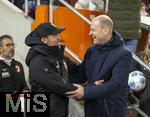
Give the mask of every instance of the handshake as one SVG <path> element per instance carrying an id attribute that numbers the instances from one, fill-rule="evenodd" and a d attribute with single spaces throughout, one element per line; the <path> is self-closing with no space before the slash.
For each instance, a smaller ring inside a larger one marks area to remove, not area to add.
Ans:
<path id="1" fill-rule="evenodd" d="M 66 92 L 67 97 L 72 98 L 73 98 L 77 99 L 82 100 L 84 95 L 84 87 L 81 85 L 77 84 L 73 84 L 77 89 L 73 91 Z M 97 80 L 99 81 L 95 81 L 94 84 L 96 85 L 100 85 L 104 83 L 104 80 Z"/>

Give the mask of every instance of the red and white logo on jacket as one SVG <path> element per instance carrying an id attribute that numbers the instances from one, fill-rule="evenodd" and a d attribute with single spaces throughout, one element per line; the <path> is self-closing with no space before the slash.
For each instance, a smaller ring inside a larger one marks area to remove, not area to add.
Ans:
<path id="1" fill-rule="evenodd" d="M 21 71 L 19 66 L 17 65 L 14 67 L 16 68 L 16 72 L 20 73 L 19 72 Z"/>

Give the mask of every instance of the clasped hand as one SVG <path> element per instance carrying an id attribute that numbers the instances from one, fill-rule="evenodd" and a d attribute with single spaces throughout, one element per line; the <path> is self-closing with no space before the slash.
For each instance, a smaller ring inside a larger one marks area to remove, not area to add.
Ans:
<path id="1" fill-rule="evenodd" d="M 79 99 L 79 100 L 83 99 L 84 93 L 84 87 L 81 85 L 77 84 L 73 84 L 77 89 L 73 91 L 66 92 L 67 97 L 72 98 Z M 97 80 L 99 81 L 95 81 L 94 84 L 96 85 L 100 85 L 105 81 L 103 80 Z"/>

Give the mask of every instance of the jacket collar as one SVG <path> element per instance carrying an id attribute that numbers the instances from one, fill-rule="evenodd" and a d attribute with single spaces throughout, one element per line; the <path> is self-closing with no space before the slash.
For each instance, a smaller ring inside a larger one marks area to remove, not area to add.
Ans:
<path id="1" fill-rule="evenodd" d="M 54 46 L 40 45 L 35 45 L 31 48 L 30 49 L 28 53 L 26 59 L 26 63 L 28 67 L 29 65 L 31 60 L 38 55 L 42 54 L 43 55 L 51 57 L 55 57 L 59 59 L 59 60 L 63 60 L 64 56 L 64 50 L 65 46 L 63 45 L 58 46 Z"/>
<path id="2" fill-rule="evenodd" d="M 12 58 L 8 60 L 0 56 L 0 61 L 2 61 L 8 65 L 8 66 L 12 66 L 11 65 L 13 58 Z"/>
<path id="3" fill-rule="evenodd" d="M 33 50 L 34 50 L 42 54 L 49 56 L 61 57 L 62 59 L 64 52 L 65 45 L 64 47 L 64 45 L 54 46 L 40 45 L 35 45 L 37 46 L 33 46 Z"/>
<path id="4" fill-rule="evenodd" d="M 122 38 L 119 33 L 118 33 L 115 31 L 113 31 L 113 34 L 112 39 L 104 44 L 100 45 L 94 45 L 96 49 L 101 50 L 112 50 L 110 49 L 117 47 L 125 45 L 124 44 L 124 42 Z"/>

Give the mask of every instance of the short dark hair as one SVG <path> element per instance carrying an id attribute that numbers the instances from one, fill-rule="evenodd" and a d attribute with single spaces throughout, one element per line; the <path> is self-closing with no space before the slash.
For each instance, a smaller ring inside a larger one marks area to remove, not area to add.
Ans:
<path id="1" fill-rule="evenodd" d="M 7 38 L 8 38 L 12 40 L 14 39 L 9 35 L 7 34 L 0 36 L 0 45 L 1 45 L 3 40 Z"/>

